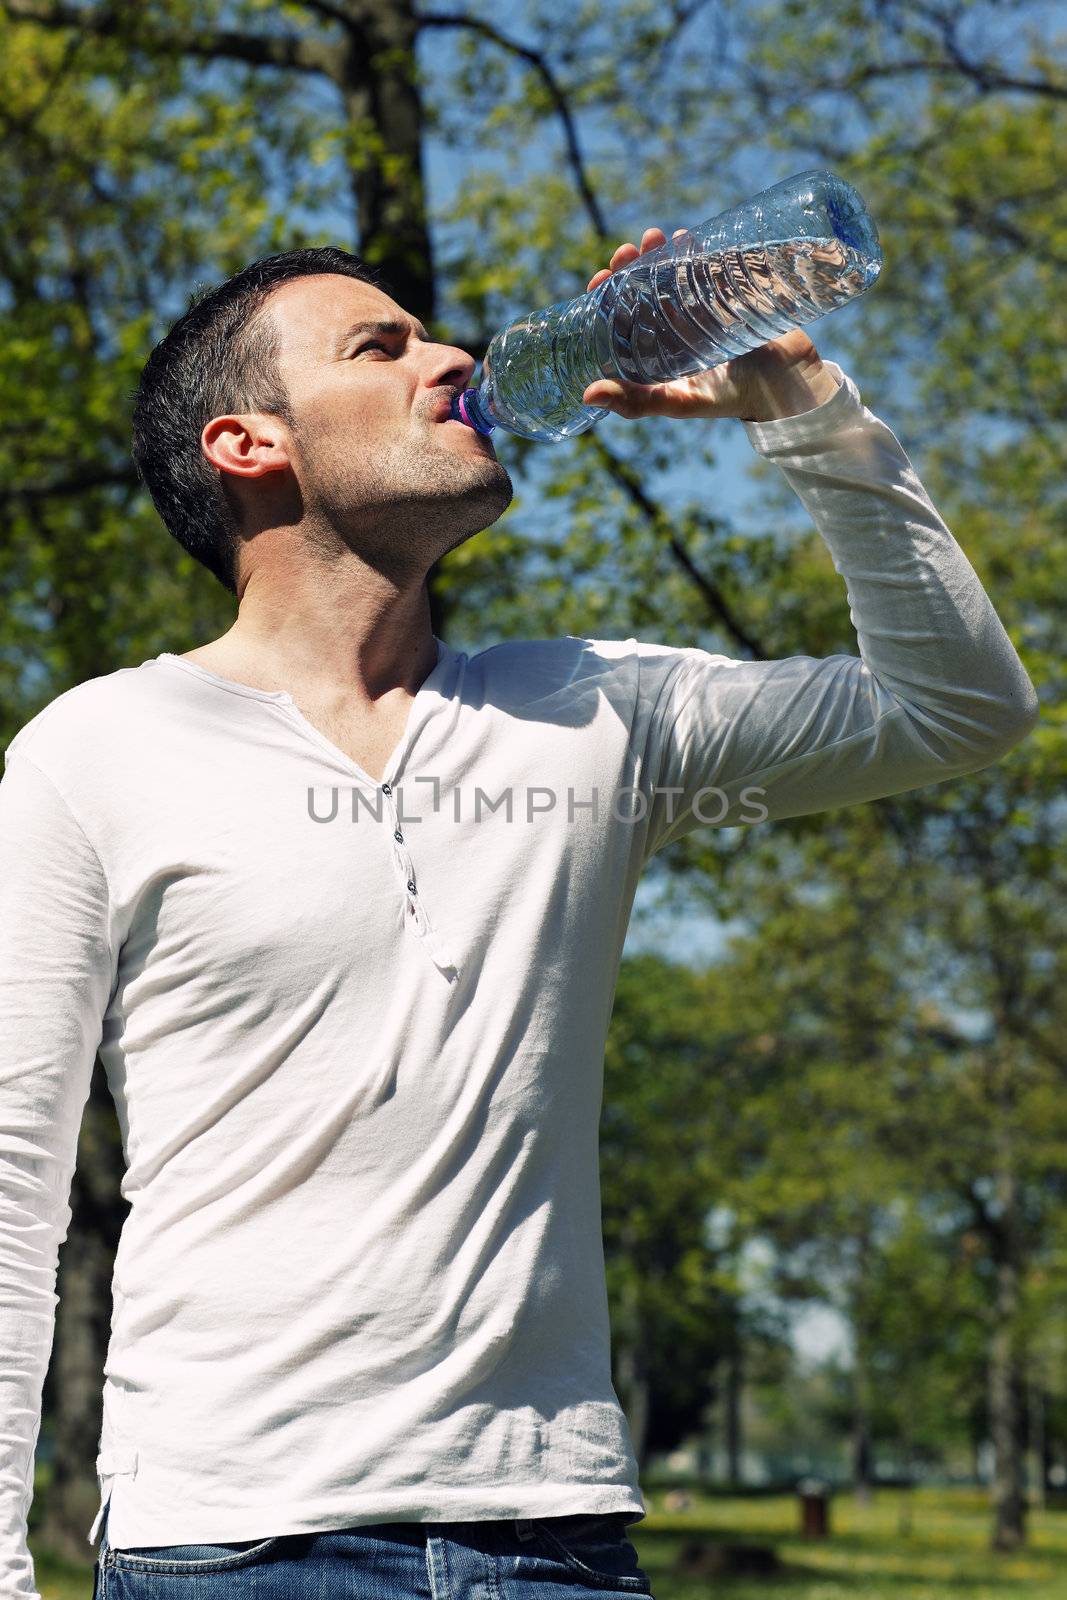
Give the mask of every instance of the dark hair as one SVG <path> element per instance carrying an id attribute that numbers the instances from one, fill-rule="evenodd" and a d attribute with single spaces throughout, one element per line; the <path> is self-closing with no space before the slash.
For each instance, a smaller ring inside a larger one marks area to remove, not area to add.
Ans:
<path id="1" fill-rule="evenodd" d="M 215 287 L 198 285 L 187 309 L 152 351 L 142 371 L 133 411 L 132 454 L 140 477 L 168 531 L 232 593 L 237 594 L 237 558 L 240 541 L 239 508 L 224 484 L 224 474 L 205 458 L 199 438 L 211 418 L 235 411 L 257 411 L 279 416 L 291 427 L 296 424 L 277 367 L 277 335 L 263 308 L 272 289 L 293 278 L 326 273 L 346 275 L 391 292 L 379 273 L 357 256 L 332 246 L 296 250 L 258 260 Z"/>

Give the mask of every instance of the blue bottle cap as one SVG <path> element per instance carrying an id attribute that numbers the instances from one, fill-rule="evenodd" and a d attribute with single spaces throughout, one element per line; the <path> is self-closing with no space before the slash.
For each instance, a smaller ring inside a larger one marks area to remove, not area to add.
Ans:
<path id="1" fill-rule="evenodd" d="M 496 425 L 488 422 L 482 418 L 480 409 L 477 404 L 478 392 L 476 388 L 471 387 L 457 394 L 453 399 L 450 415 L 452 420 L 460 421 L 474 430 L 487 435 L 493 432 Z"/>

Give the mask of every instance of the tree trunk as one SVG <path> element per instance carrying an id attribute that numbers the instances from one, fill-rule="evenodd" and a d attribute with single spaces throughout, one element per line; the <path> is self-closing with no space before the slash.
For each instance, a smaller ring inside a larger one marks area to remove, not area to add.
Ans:
<path id="1" fill-rule="evenodd" d="M 732 1486 L 741 1485 L 743 1476 L 741 1456 L 743 1445 L 741 1408 L 743 1393 L 743 1370 L 744 1354 L 740 1336 L 739 1319 L 735 1314 L 734 1325 L 734 1339 L 726 1359 L 726 1382 L 724 1392 L 724 1422 L 728 1480 Z"/>
<path id="2" fill-rule="evenodd" d="M 633 1448 L 639 1471 L 644 1469 L 650 1407 L 649 1386 L 642 1369 L 636 1287 L 628 1277 L 623 1296 L 623 1315 L 616 1339 L 616 1370 L 617 1384 L 630 1431 Z"/>
<path id="3" fill-rule="evenodd" d="M 91 1552 L 86 1538 L 99 1504 L 95 1467 L 101 1429 L 103 1372 L 111 1326 L 113 1263 L 123 1216 L 128 1209 L 118 1190 L 123 1166 L 117 1117 L 101 1064 L 96 1061 L 79 1140 L 77 1162 L 71 1193 L 71 1225 L 61 1250 L 57 1278 L 58 1303 L 54 1345 L 48 1374 L 46 1401 L 54 1443 L 53 1474 L 35 1532 L 52 1552 L 83 1563 Z"/>
<path id="4" fill-rule="evenodd" d="M 351 143 L 349 161 L 361 257 L 382 271 L 399 303 L 428 324 L 434 313 L 434 268 L 426 211 L 422 154 L 424 120 L 418 83 L 415 51 L 418 23 L 409 0 L 349 0 L 344 9 L 349 21 L 342 95 Z"/>
<path id="5" fill-rule="evenodd" d="M 426 206 L 423 161 L 424 118 L 418 81 L 416 51 L 418 23 L 410 0 L 349 0 L 343 8 L 349 24 L 341 95 L 351 144 L 349 161 L 360 257 L 383 273 L 393 296 L 402 307 L 430 327 L 435 311 L 435 272 Z M 427 575 L 431 630 L 439 638 L 445 639 L 449 608 L 440 588 L 438 563 Z"/>
<path id="6" fill-rule="evenodd" d="M 997 1195 L 1000 1220 L 988 1381 L 990 1427 L 994 1451 L 994 1470 L 992 1493 L 994 1520 L 991 1544 L 995 1551 L 1015 1551 L 1026 1542 L 1026 1510 L 1023 1479 L 1024 1466 L 1016 1326 L 1019 1298 L 1017 1187 L 1013 1171 L 1008 1166 L 998 1176 Z"/>
<path id="7" fill-rule="evenodd" d="M 853 1316 L 855 1350 L 852 1373 L 852 1471 L 854 1495 L 863 1504 L 870 1502 L 872 1489 L 872 1455 L 870 1433 L 870 1376 L 868 1362 L 868 1345 L 864 1316 L 862 1310 L 863 1274 L 861 1268 L 859 1305 Z M 861 1261 L 866 1262 L 868 1243 L 865 1238 L 862 1242 Z"/>
<path id="8" fill-rule="evenodd" d="M 871 1498 L 871 1449 L 867 1403 L 867 1387 L 866 1378 L 858 1356 L 854 1373 L 854 1396 L 852 1438 L 853 1485 L 856 1499 L 866 1504 Z"/>
<path id="9" fill-rule="evenodd" d="M 1047 1449 L 1045 1430 L 1045 1399 L 1043 1387 L 1039 1378 L 1027 1382 L 1029 1402 L 1029 1426 L 1031 1449 L 1030 1457 L 1033 1470 L 1033 1486 L 1030 1498 L 1030 1505 L 1038 1509 L 1044 1509 L 1046 1502 L 1047 1469 L 1046 1465 Z"/>
<path id="10" fill-rule="evenodd" d="M 650 1410 L 650 1388 L 643 1359 L 643 1321 L 641 1312 L 639 1279 L 640 1273 L 635 1232 L 628 1221 L 621 1230 L 619 1242 L 626 1264 L 619 1300 L 619 1311 L 612 1328 L 616 1387 L 628 1422 L 634 1454 L 640 1471 L 644 1470 Z"/>
<path id="11" fill-rule="evenodd" d="M 908 1485 L 900 1493 L 897 1534 L 902 1538 L 910 1538 L 913 1532 L 913 1511 L 914 1489 L 917 1477 L 917 1467 L 915 1447 L 913 1418 L 915 1414 L 915 1405 L 910 1385 L 906 1384 L 902 1396 L 904 1403 L 903 1425 L 901 1431 L 901 1453 Z"/>

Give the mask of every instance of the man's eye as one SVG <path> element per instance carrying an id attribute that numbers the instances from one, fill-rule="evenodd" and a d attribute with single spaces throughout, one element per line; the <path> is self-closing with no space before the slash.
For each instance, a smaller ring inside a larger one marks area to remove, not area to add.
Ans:
<path id="1" fill-rule="evenodd" d="M 369 341 L 360 346 L 355 353 L 359 354 L 366 350 L 373 348 L 377 348 L 385 350 L 385 345 L 379 341 Z"/>

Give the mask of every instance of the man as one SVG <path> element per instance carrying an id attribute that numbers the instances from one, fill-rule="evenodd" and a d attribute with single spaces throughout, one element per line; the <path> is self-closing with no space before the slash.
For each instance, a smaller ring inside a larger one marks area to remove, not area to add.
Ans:
<path id="1" fill-rule="evenodd" d="M 935 783 L 994 763 L 1034 726 L 1037 697 L 991 603 L 892 433 L 799 329 L 711 372 L 648 388 L 598 379 L 584 394 L 631 417 L 741 418 L 754 449 L 778 464 L 814 520 L 846 585 L 861 654 L 744 662 L 689 646 L 571 638 L 510 642 L 468 656 L 432 636 L 424 578 L 436 559 L 502 514 L 513 487 L 489 440 L 446 416 L 475 367 L 467 353 L 433 342 L 354 256 L 311 249 L 257 263 L 200 299 L 150 356 L 137 400 L 133 453 L 168 529 L 238 597 L 237 620 L 220 639 L 85 682 L 54 700 L 10 744 L 0 796 L 0 1257 L 7 1264 L 0 1327 L 0 1593 L 35 1595 L 24 1530 L 78 1126 L 98 1048 L 119 1110 L 130 1208 L 117 1254 L 99 1459 L 101 1568 L 110 1599 L 171 1595 L 174 1576 L 198 1574 L 198 1594 L 462 1596 L 651 1592 L 624 1527 L 644 1514 L 630 1439 L 611 1381 L 597 1165 L 602 1059 L 619 960 L 638 878 L 651 854 L 695 827 L 782 819 Z M 629 243 L 612 256 L 609 272 L 640 253 Z"/>

